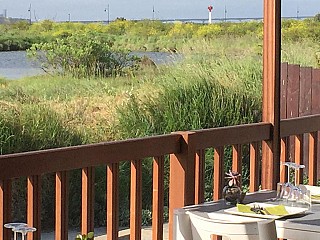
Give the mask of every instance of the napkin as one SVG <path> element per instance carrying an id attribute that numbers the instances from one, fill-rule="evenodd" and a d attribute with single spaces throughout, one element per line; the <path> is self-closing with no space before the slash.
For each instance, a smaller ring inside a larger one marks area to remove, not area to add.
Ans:
<path id="1" fill-rule="evenodd" d="M 314 194 L 316 195 L 311 195 L 311 199 L 318 200 L 320 200 L 320 194 Z"/>
<path id="2" fill-rule="evenodd" d="M 290 213 L 286 210 L 285 206 L 281 205 L 276 205 L 278 206 L 270 207 L 266 207 L 264 208 L 267 213 L 273 215 L 279 216 L 283 216 L 288 214 Z"/>
<path id="3" fill-rule="evenodd" d="M 277 205 L 275 206 L 271 206 L 262 208 L 264 209 L 263 212 L 267 215 L 283 216 L 289 214 L 285 207 L 286 206 L 281 205 Z M 247 213 L 251 213 L 255 214 L 255 212 L 251 210 L 252 206 L 241 204 L 237 204 L 237 208 L 239 212 Z"/>
<path id="4" fill-rule="evenodd" d="M 248 213 L 255 213 L 251 210 L 251 206 L 243 204 L 237 204 L 237 208 L 239 212 Z"/>

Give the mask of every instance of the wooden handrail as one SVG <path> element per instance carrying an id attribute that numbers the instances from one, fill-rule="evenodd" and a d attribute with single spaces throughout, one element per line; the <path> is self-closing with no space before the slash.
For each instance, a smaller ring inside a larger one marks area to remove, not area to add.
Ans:
<path id="1" fill-rule="evenodd" d="M 189 140 L 192 144 L 192 148 L 199 149 L 203 149 L 211 147 L 217 147 L 229 145 L 243 144 L 247 143 L 267 140 L 271 139 L 271 133 L 272 125 L 268 123 L 255 123 L 251 124 L 246 124 L 226 127 L 207 129 L 194 131 L 195 134 L 191 135 Z"/>
<path id="2" fill-rule="evenodd" d="M 293 118 L 281 120 L 280 130 L 281 134 L 281 138 L 287 137 L 289 136 L 296 135 L 318 131 L 319 131 L 320 121 L 320 114 L 316 114 L 318 115 L 313 115 Z"/>
<path id="3" fill-rule="evenodd" d="M 0 156 L 0 179 L 4 180 L 7 179 L 57 172 L 96 166 L 123 161 L 129 161 L 132 159 L 140 159 L 180 152 L 180 141 L 181 135 L 177 134 L 168 134 L 170 135 L 165 135 L 120 141 L 69 147 L 46 150 L 23 153 L 4 155 Z"/>

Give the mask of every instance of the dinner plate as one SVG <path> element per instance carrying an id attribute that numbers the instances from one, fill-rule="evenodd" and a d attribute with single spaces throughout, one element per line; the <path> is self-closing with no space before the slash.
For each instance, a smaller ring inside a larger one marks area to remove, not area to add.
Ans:
<path id="1" fill-rule="evenodd" d="M 239 212 L 237 207 L 234 207 L 224 210 L 226 213 L 238 215 L 243 216 L 259 218 L 272 219 L 277 219 L 288 216 L 305 213 L 308 209 L 306 208 L 295 207 L 285 206 L 286 211 L 287 209 L 288 214 L 279 216 L 277 215 L 266 215 L 253 213 Z M 274 204 L 264 203 L 257 202 L 253 202 L 255 203 L 245 204 L 253 207 L 254 206 L 258 206 L 263 208 L 266 207 L 274 207 L 278 205 Z"/>
<path id="2" fill-rule="evenodd" d="M 304 190 L 309 190 L 310 192 L 311 198 L 311 202 L 314 203 L 320 203 L 320 188 L 319 186 L 303 185 L 299 185 L 299 186 L 302 190 L 306 189 Z"/>

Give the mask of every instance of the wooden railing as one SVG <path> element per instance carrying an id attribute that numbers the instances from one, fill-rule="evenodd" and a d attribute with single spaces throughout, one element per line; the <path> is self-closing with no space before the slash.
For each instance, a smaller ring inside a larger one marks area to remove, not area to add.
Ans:
<path id="1" fill-rule="evenodd" d="M 67 213 L 68 203 L 67 193 L 68 177 L 68 171 L 76 169 L 82 169 L 82 213 L 81 232 L 86 233 L 93 230 L 94 188 L 94 171 L 93 167 L 106 165 L 107 170 L 107 227 L 108 239 L 116 239 L 118 235 L 118 209 L 119 163 L 123 161 L 131 161 L 131 178 L 130 235 L 132 239 L 139 239 L 141 231 L 141 219 L 142 215 L 141 202 L 142 191 L 141 168 L 142 160 L 148 157 L 154 157 L 153 216 L 159 216 L 153 218 L 154 239 L 162 239 L 163 205 L 164 155 L 180 153 L 180 144 L 181 134 L 170 134 L 161 136 L 130 140 L 72 147 L 0 156 L 0 240 L 10 239 L 11 230 L 4 229 L 3 224 L 11 221 L 11 183 L 14 178 L 27 177 L 27 223 L 38 230 L 27 239 L 41 239 L 40 211 L 41 213 L 40 198 L 41 174 L 56 173 L 55 202 L 55 240 L 66 240 L 68 231 L 68 217 Z"/>
<path id="2" fill-rule="evenodd" d="M 79 146 L 24 153 L 5 155 L 0 156 L 0 240 L 10 239 L 10 231 L 3 228 L 3 224 L 11 220 L 11 184 L 14 178 L 27 177 L 27 222 L 39 230 L 29 235 L 29 239 L 41 239 L 41 225 L 40 221 L 41 203 L 41 175 L 52 173 L 56 174 L 55 225 L 55 239 L 67 240 L 68 224 L 68 217 L 67 213 L 68 203 L 67 199 L 68 191 L 68 172 L 75 169 L 82 169 L 82 214 L 81 231 L 85 233 L 93 230 L 94 186 L 94 166 L 106 166 L 107 178 L 106 188 L 107 201 L 106 205 L 107 223 L 107 239 L 117 239 L 118 235 L 119 203 L 118 204 L 119 162 L 127 161 L 131 163 L 130 218 L 130 239 L 141 239 L 142 197 L 142 174 L 141 165 L 145 158 L 153 157 L 153 205 L 152 217 L 153 239 L 163 239 L 164 175 L 164 157 L 170 154 L 169 212 L 169 235 L 172 240 L 172 223 L 173 209 L 204 201 L 204 175 L 205 153 L 206 149 L 214 148 L 213 167 L 213 199 L 221 198 L 224 185 L 224 150 L 228 147 L 232 147 L 232 169 L 240 172 L 242 168 L 242 149 L 244 145 L 250 145 L 250 191 L 255 191 L 260 187 L 261 179 L 258 172 L 261 168 L 260 147 L 261 142 L 270 140 L 273 126 L 268 123 L 256 123 L 236 126 L 176 133 L 146 138 Z M 287 154 L 286 140 L 290 135 L 295 137 L 297 146 L 301 146 L 301 136 L 307 134 L 309 138 L 309 168 L 300 171 L 298 178 L 302 181 L 303 171 L 308 175 L 310 184 L 315 184 L 317 180 L 316 173 L 318 143 L 317 139 L 320 128 L 320 115 L 296 118 L 281 121 L 282 152 L 281 161 L 289 161 Z M 301 162 L 303 148 L 296 147 L 296 154 L 295 162 Z M 281 179 L 286 175 L 281 170 Z M 265 172 L 269 169 L 261 169 Z"/>

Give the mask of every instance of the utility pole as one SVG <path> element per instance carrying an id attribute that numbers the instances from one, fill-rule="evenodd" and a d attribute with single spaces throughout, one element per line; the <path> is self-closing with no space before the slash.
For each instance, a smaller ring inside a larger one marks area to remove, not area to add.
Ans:
<path id="1" fill-rule="evenodd" d="M 32 16 L 31 9 L 31 3 L 30 3 L 28 11 L 29 13 L 29 22 L 30 26 L 32 23 L 31 14 Z"/>
<path id="2" fill-rule="evenodd" d="M 110 8 L 109 4 L 108 4 L 104 11 L 107 12 L 107 24 L 111 23 L 110 22 Z"/>
<path id="3" fill-rule="evenodd" d="M 224 15 L 224 19 L 226 23 L 227 15 L 227 8 L 225 4 Z"/>
<path id="4" fill-rule="evenodd" d="M 297 11 L 296 9 L 297 21 L 299 18 L 299 12 L 300 14 L 299 9 L 299 5 L 297 3 Z"/>
<path id="5" fill-rule="evenodd" d="M 71 14 L 69 12 L 68 17 L 68 21 L 70 24 L 71 20 Z"/>

